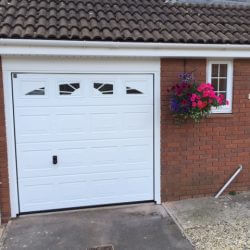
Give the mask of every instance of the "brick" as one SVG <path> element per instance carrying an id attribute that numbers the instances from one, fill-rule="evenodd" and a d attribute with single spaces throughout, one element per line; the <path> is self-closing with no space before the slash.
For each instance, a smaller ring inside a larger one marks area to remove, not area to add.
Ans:
<path id="1" fill-rule="evenodd" d="M 4 104 L 3 94 L 0 94 L 0 125 L 0 162 L 1 160 L 0 169 L 0 182 L 2 183 L 0 186 L 0 205 L 1 217 L 2 223 L 6 223 L 8 220 L 10 216 L 10 202 L 9 192 L 8 171 L 7 158 L 6 137 L 5 132 L 6 130 L 5 125 L 4 108 L 3 110 Z M 1 58 L 0 61 L 0 93 L 3 93 L 2 69 L 2 67 Z"/>
<path id="2" fill-rule="evenodd" d="M 184 71 L 184 59 L 161 59 L 161 82 L 162 94 L 161 123 L 161 159 L 162 157 L 161 167 L 164 174 L 161 179 L 163 184 L 162 191 L 162 200 L 175 200 L 193 197 L 198 197 L 212 195 L 221 187 L 237 168 L 240 163 L 244 164 L 244 171 L 230 187 L 228 190 L 250 190 L 250 115 L 250 101 L 246 98 L 250 92 L 250 60 L 240 60 L 238 59 L 234 61 L 234 85 L 233 108 L 233 114 L 216 114 L 198 124 L 189 123 L 181 125 L 175 125 L 169 111 L 169 99 L 164 91 L 178 81 L 178 74 Z M 194 76 L 198 83 L 206 80 L 206 59 L 185 59 L 186 71 L 194 71 Z"/>

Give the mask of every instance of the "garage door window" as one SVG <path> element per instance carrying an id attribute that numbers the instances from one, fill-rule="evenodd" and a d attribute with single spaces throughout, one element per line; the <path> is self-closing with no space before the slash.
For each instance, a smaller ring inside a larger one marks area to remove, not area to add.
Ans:
<path id="1" fill-rule="evenodd" d="M 142 94 L 144 93 L 139 90 L 138 89 L 127 86 L 126 89 L 126 93 L 129 94 Z"/>
<path id="2" fill-rule="evenodd" d="M 42 88 L 35 89 L 26 93 L 25 95 L 45 95 L 45 87 L 40 87 Z"/>
<path id="3" fill-rule="evenodd" d="M 72 95 L 76 90 L 80 88 L 80 84 L 78 83 L 68 83 L 66 84 L 60 84 L 59 87 L 60 95 Z"/>
<path id="4" fill-rule="evenodd" d="M 112 95 L 113 93 L 113 84 L 109 83 L 94 83 L 94 89 L 98 90 L 96 92 L 97 94 L 108 95 Z"/>

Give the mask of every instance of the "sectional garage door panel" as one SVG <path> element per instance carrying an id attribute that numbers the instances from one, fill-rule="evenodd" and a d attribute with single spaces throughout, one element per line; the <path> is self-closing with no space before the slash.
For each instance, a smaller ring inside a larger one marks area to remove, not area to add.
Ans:
<path id="1" fill-rule="evenodd" d="M 80 75 L 60 74 L 18 74 L 17 78 L 13 78 L 13 88 L 15 123 L 20 212 L 25 212 L 117 203 L 149 200 L 153 200 L 153 75 L 124 75 L 84 74 Z M 53 156 L 57 158 L 57 163 L 53 162 Z"/>
<path id="2" fill-rule="evenodd" d="M 16 120 L 18 120 L 18 125 L 16 128 L 16 139 L 18 143 L 25 142 L 60 141 L 65 140 L 69 141 L 73 140 L 98 139 L 108 139 L 110 138 L 115 139 L 141 137 L 148 137 L 148 130 L 152 129 L 152 124 L 147 121 L 152 118 L 152 106 L 148 105 L 142 105 L 130 106 L 118 105 L 116 106 L 97 106 L 65 107 L 24 107 L 16 108 Z"/>

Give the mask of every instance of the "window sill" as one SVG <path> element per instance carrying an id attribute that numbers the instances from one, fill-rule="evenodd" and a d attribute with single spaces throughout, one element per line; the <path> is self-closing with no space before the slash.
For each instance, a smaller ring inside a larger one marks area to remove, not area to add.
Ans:
<path id="1" fill-rule="evenodd" d="M 209 115 L 208 118 L 232 118 L 234 115 L 231 113 L 213 113 Z"/>

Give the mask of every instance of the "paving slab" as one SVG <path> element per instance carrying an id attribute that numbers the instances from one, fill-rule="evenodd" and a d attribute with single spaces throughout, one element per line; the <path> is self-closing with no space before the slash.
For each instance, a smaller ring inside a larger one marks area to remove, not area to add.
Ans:
<path id="1" fill-rule="evenodd" d="M 183 232 L 196 248 L 196 249 L 217 250 L 225 249 L 236 250 L 243 250 L 250 249 L 250 192 L 244 192 L 233 196 L 226 195 L 217 199 L 210 197 L 184 200 L 173 202 L 168 202 L 164 204 L 170 214 L 179 225 Z"/>
<path id="2" fill-rule="evenodd" d="M 2 243 L 2 249 L 18 250 L 22 249 L 35 250 L 50 250 L 65 249 L 69 250 L 102 249 L 127 250 L 188 250 L 193 248 L 189 241 L 184 237 L 178 227 L 162 206 L 151 204 L 139 204 L 141 205 L 123 206 L 108 208 L 90 209 L 66 212 L 24 216 L 14 220 L 8 225 Z M 99 248 L 104 246 L 107 248 Z"/>

